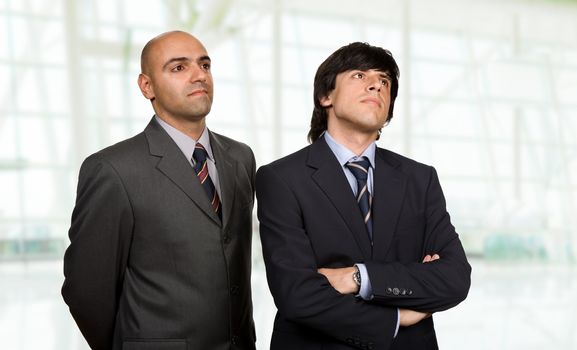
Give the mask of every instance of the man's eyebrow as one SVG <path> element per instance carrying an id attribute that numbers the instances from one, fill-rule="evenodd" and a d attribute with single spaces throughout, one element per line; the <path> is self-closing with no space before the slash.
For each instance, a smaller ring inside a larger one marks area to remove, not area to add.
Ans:
<path id="1" fill-rule="evenodd" d="M 392 79 L 391 75 L 387 72 L 379 72 L 380 77 L 386 78 L 390 80 Z"/>
<path id="2" fill-rule="evenodd" d="M 163 65 L 163 69 L 164 69 L 171 64 L 177 62 L 188 62 L 193 61 L 188 57 L 176 57 L 170 59 Z M 201 56 L 195 61 L 200 62 L 206 61 L 211 62 L 211 60 L 209 56 L 207 55 L 203 55 L 205 56 Z"/>
<path id="3" fill-rule="evenodd" d="M 176 58 L 172 58 L 166 62 L 163 66 L 163 70 L 164 69 L 171 64 L 175 62 L 186 62 L 190 61 L 190 58 L 186 57 L 174 57 Z"/>
<path id="4" fill-rule="evenodd" d="M 379 75 L 380 77 L 390 79 L 388 80 L 392 80 L 392 76 L 391 75 L 388 71 L 384 71 L 376 69 L 353 69 L 350 71 L 357 72 L 367 72 L 372 70 L 376 71 Z"/>

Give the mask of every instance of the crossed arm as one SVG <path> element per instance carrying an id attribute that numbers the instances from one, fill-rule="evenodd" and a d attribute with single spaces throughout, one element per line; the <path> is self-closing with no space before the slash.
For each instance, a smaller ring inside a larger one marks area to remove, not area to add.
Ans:
<path id="1" fill-rule="evenodd" d="M 322 268 L 318 269 L 318 272 L 326 277 L 332 287 L 342 294 L 356 294 L 359 292 L 359 288 L 352 278 L 352 276 L 356 269 L 354 267 L 338 268 Z M 403 309 L 399 309 L 400 321 L 400 326 L 410 326 L 415 324 L 426 318 L 431 316 L 431 313 L 425 312 L 421 312 L 408 309 Z M 426 263 L 434 261 L 441 258 L 437 253 L 432 255 L 426 255 L 422 262 Z"/>
<path id="2" fill-rule="evenodd" d="M 468 291 L 470 269 L 457 236 L 445 210 L 445 203 L 435 174 L 431 175 L 432 189 L 425 200 L 434 204 L 427 207 L 427 232 L 423 233 L 423 248 L 431 254 L 436 252 L 442 259 L 432 255 L 421 261 L 410 262 L 409 252 L 402 258 L 392 262 L 364 261 L 370 278 L 374 297 L 370 302 L 359 301 L 354 295 L 358 290 L 352 279 L 353 263 L 361 257 L 340 242 L 335 242 L 333 237 L 347 237 L 333 231 L 346 230 L 334 222 L 333 217 L 319 218 L 313 214 L 321 206 L 329 207 L 330 202 L 317 201 L 320 195 L 315 186 L 304 188 L 292 172 L 287 175 L 286 169 L 276 169 L 270 166 L 259 168 L 256 181 L 261 240 L 270 289 L 280 314 L 283 318 L 345 342 L 348 334 L 360 334 L 374 342 L 377 348 L 387 348 L 392 341 L 398 322 L 398 309 L 400 312 L 402 326 L 418 323 L 430 313 L 445 310 L 461 302 Z M 330 269 L 318 263 L 322 260 L 335 262 L 334 249 L 342 249 L 341 254 L 349 267 Z M 389 286 L 405 286 L 414 290 L 411 295 L 399 295 L 389 294 Z M 329 230 L 336 235 L 327 235 Z"/>

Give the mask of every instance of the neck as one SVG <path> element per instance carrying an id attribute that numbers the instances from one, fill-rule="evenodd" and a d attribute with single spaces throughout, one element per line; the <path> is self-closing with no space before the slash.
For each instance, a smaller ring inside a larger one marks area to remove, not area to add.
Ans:
<path id="1" fill-rule="evenodd" d="M 333 138 L 339 143 L 347 148 L 355 154 L 355 155 L 360 156 L 376 139 L 376 132 L 370 133 L 364 133 L 357 131 L 344 130 L 337 128 L 331 128 L 330 124 L 327 130 Z"/>
<path id="2" fill-rule="evenodd" d="M 192 120 L 175 118 L 170 116 L 163 115 L 157 114 L 157 116 L 170 125 L 178 130 L 182 132 L 194 140 L 198 141 L 204 130 L 206 126 L 205 117 L 198 120 Z"/>

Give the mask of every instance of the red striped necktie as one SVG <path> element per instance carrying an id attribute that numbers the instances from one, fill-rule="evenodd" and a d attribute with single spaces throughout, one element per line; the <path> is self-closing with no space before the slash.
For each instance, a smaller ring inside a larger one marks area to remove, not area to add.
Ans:
<path id="1" fill-rule="evenodd" d="M 206 149 L 200 143 L 196 143 L 195 148 L 193 154 L 194 165 L 194 169 L 208 197 L 211 202 L 212 207 L 215 212 L 221 219 L 221 209 L 220 200 L 218 194 L 212 181 L 209 175 L 207 163 L 207 157 L 208 155 Z"/>

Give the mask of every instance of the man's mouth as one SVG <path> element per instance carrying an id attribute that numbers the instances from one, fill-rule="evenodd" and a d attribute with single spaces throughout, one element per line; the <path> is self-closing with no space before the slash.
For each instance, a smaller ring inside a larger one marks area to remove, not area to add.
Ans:
<path id="1" fill-rule="evenodd" d="M 362 103 L 373 104 L 379 107 L 381 107 L 381 103 L 379 99 L 370 97 L 369 98 L 365 98 L 361 100 Z"/>

